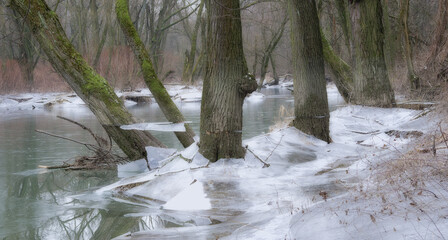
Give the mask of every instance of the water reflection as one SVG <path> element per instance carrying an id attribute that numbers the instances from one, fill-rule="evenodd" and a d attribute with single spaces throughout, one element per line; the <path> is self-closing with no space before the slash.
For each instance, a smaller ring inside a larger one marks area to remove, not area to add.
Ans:
<path id="1" fill-rule="evenodd" d="M 220 221 L 213 219 L 205 219 L 200 216 L 187 216 L 182 219 L 175 218 L 166 212 L 162 212 L 157 206 L 151 207 L 143 206 L 112 196 L 96 196 L 91 192 L 100 187 L 114 182 L 119 179 L 115 170 L 79 171 L 49 170 L 38 169 L 38 165 L 60 165 L 65 161 L 81 154 L 86 154 L 87 150 L 82 146 L 69 142 L 36 133 L 35 129 L 45 130 L 84 142 L 93 142 L 90 136 L 76 126 L 56 118 L 56 115 L 61 115 L 80 122 L 98 133 L 102 134 L 103 130 L 89 110 L 81 105 L 61 108 L 56 107 L 50 111 L 38 110 L 21 112 L 5 116 L 0 123 L 0 239 L 108 239 L 131 232 L 164 228 L 211 225 Z M 281 119 L 277 118 L 280 107 L 293 108 L 292 96 L 288 90 L 280 89 L 264 89 L 263 92 L 268 96 L 262 101 L 247 101 L 244 106 L 243 139 L 249 138 L 267 132 L 270 126 Z M 160 122 L 167 121 L 156 104 L 140 104 L 129 107 L 130 111 L 143 121 Z M 200 103 L 178 103 L 179 107 L 195 131 L 199 133 Z M 173 133 L 151 132 L 169 147 L 181 148 Z M 230 231 L 223 228 L 222 232 Z"/>

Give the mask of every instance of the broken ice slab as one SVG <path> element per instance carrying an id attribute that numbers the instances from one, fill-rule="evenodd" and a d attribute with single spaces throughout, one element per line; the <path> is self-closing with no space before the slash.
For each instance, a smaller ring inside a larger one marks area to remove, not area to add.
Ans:
<path id="1" fill-rule="evenodd" d="M 174 123 L 170 122 L 154 122 L 150 123 L 139 123 L 128 125 L 122 125 L 120 128 L 124 130 L 139 130 L 146 131 L 153 130 L 151 131 L 171 132 L 185 132 L 186 130 L 184 124 L 189 123 L 189 122 Z"/>

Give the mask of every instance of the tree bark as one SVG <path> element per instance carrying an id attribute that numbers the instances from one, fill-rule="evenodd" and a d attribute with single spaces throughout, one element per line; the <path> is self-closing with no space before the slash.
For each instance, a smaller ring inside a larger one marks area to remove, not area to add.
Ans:
<path id="1" fill-rule="evenodd" d="M 295 118 L 293 122 L 294 127 L 304 132 L 330 143 L 329 128 L 329 114 L 324 67 L 324 60 L 317 8 L 314 0 L 303 1 L 297 0 L 288 0 L 289 5 L 288 9 L 291 22 L 291 39 L 294 73 L 294 108 Z"/>
<path id="2" fill-rule="evenodd" d="M 420 88 L 419 77 L 415 74 L 412 58 L 412 51 L 409 36 L 408 24 L 409 10 L 409 0 L 401 0 L 401 8 L 400 15 L 402 38 L 402 44 L 403 52 L 407 67 L 407 76 L 412 90 L 416 90 Z"/>
<path id="3" fill-rule="evenodd" d="M 10 7 L 20 14 L 32 31 L 33 35 L 43 49 L 52 65 L 62 76 L 71 87 L 86 104 L 93 113 L 109 135 L 132 161 L 146 156 L 145 146 L 156 146 L 161 147 L 165 146 L 148 133 L 139 131 L 132 131 L 122 130 L 119 126 L 136 123 L 134 119 L 131 115 L 125 108 L 122 101 L 118 98 L 106 80 L 97 74 L 74 48 L 66 36 L 57 16 L 47 5 L 43 0 L 10 0 Z"/>
<path id="4" fill-rule="evenodd" d="M 348 8 L 348 1 L 344 0 L 335 0 L 335 2 L 337 13 L 339 17 L 338 18 L 340 26 L 341 26 L 345 41 L 345 44 L 348 51 L 348 54 L 352 60 L 353 54 L 352 56 L 353 49 L 352 26 L 350 18 L 350 14 Z M 325 48 L 324 46 L 324 50 L 325 52 Z"/>
<path id="5" fill-rule="evenodd" d="M 328 64 L 332 73 L 335 77 L 335 84 L 339 92 L 346 102 L 349 103 L 354 100 L 354 77 L 353 72 L 351 67 L 336 54 L 322 31 L 320 31 L 321 35 L 323 50 L 324 59 Z"/>
<path id="6" fill-rule="evenodd" d="M 203 96 L 201 104 L 200 143 L 200 152 L 211 161 L 215 161 L 221 158 L 240 158 L 244 156 L 245 152 L 242 146 L 242 108 L 244 100 L 247 94 L 256 90 L 257 84 L 253 75 L 249 74 L 246 61 L 244 55 L 242 43 L 242 31 L 239 0 L 207 0 L 206 5 L 208 12 L 208 32 L 206 78 L 205 76 L 203 87 Z"/>
<path id="7" fill-rule="evenodd" d="M 273 55 L 271 53 L 270 60 L 271 66 L 272 68 L 274 81 L 269 85 L 278 85 L 279 83 L 279 78 L 278 74 L 276 70 L 276 65 L 275 60 Z"/>
<path id="8" fill-rule="evenodd" d="M 280 26 L 278 30 L 272 37 L 265 49 L 263 53 L 260 72 L 260 78 L 258 86 L 258 90 L 259 88 L 260 90 L 263 85 L 264 80 L 266 76 L 267 70 L 269 63 L 269 61 L 273 52 L 277 46 L 283 34 L 288 19 L 289 18 L 285 17 Z"/>
<path id="9" fill-rule="evenodd" d="M 448 33 L 447 29 L 448 23 L 448 0 L 440 0 L 436 17 L 436 28 L 434 32 L 434 37 L 430 47 L 430 51 L 431 51 L 426 63 L 430 67 L 438 67 L 438 64 L 440 64 L 447 59 L 448 53 Z"/>
<path id="10" fill-rule="evenodd" d="M 195 60 L 197 45 L 197 41 L 198 33 L 200 29 L 200 25 L 202 24 L 201 17 L 205 0 L 201 0 L 201 2 L 199 8 L 195 25 L 192 33 L 191 40 L 191 45 L 190 50 L 186 56 L 184 64 L 184 67 L 182 76 L 182 80 L 184 83 L 188 83 L 192 84 L 193 82 L 193 69 L 195 64 Z"/>
<path id="11" fill-rule="evenodd" d="M 128 0 L 116 0 L 116 6 L 117 20 L 118 20 L 126 38 L 141 66 L 144 80 L 148 87 L 168 121 L 175 123 L 185 122 L 183 115 L 174 103 L 168 93 L 161 81 L 159 80 L 155 71 L 152 65 L 151 59 L 132 22 L 129 13 L 128 4 Z M 189 124 L 185 124 L 186 132 L 175 132 L 176 136 L 184 147 L 188 147 L 195 142 L 193 138 L 195 135 Z"/>
<path id="12" fill-rule="evenodd" d="M 356 48 L 355 84 L 355 103 L 363 105 L 383 107 L 390 107 L 395 104 L 394 95 L 390 82 L 384 56 L 384 30 L 382 20 L 382 10 L 381 1 L 377 0 L 360 0 L 353 4 L 354 31 L 354 41 Z"/>

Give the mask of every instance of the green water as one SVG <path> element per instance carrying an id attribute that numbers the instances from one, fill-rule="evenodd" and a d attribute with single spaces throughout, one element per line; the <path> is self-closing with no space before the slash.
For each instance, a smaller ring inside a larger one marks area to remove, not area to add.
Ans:
<path id="1" fill-rule="evenodd" d="M 148 207 L 118 201 L 112 196 L 98 196 L 92 192 L 102 186 L 116 182 L 119 178 L 116 170 L 72 171 L 39 169 L 37 165 L 59 165 L 68 160 L 89 152 L 82 146 L 75 143 L 36 133 L 34 129 L 38 129 L 64 136 L 84 142 L 92 142 L 90 136 L 72 124 L 55 117 L 59 115 L 78 121 L 99 133 L 103 131 L 90 111 L 84 106 L 56 107 L 52 110 L 30 110 L 4 114 L 0 121 L 0 239 L 108 239 L 131 231 L 146 230 L 158 227 L 176 227 L 178 224 L 154 215 Z M 244 107 L 244 119 L 243 138 L 249 138 L 269 131 L 269 126 L 280 120 L 278 116 L 280 107 L 292 108 L 293 104 L 289 91 L 280 89 L 264 89 L 264 93 L 268 96 L 264 101 L 246 103 Z M 166 121 L 156 104 L 129 106 L 130 111 L 140 119 L 153 122 Z M 200 103 L 183 103 L 179 107 L 198 134 L 199 127 Z M 172 133 L 152 132 L 169 147 L 180 148 L 180 145 Z M 130 217 L 134 213 L 139 213 L 139 217 Z M 141 217 L 142 212 L 147 212 L 146 216 Z"/>

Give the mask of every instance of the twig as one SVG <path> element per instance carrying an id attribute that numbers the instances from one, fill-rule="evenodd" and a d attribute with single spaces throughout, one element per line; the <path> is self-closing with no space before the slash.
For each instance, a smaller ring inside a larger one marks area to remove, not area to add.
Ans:
<path id="1" fill-rule="evenodd" d="M 48 135 L 54 137 L 59 138 L 70 141 L 86 146 L 86 147 L 91 146 L 89 147 L 97 148 L 97 147 L 91 144 L 82 142 L 72 139 L 62 136 L 54 134 L 47 132 L 41 130 L 35 129 L 36 132 Z"/>
<path id="2" fill-rule="evenodd" d="M 264 168 L 270 167 L 270 164 L 269 164 L 264 161 L 259 157 L 251 150 L 248 148 L 248 145 L 246 145 L 246 149 L 254 155 L 258 160 L 264 164 L 263 167 Z"/>
<path id="3" fill-rule="evenodd" d="M 443 131 L 442 130 L 441 124 L 439 124 L 439 128 L 443 139 L 446 147 L 448 148 L 448 145 L 447 140 Z"/>
<path id="4" fill-rule="evenodd" d="M 93 131 L 82 124 L 73 120 L 60 116 L 56 116 L 59 118 L 67 121 L 79 126 L 80 127 L 85 130 L 89 132 L 90 134 L 95 140 L 98 144 L 99 147 L 103 147 L 104 144 L 109 147 L 109 151 L 112 144 L 111 144 L 104 139 L 100 137 L 94 133 L 93 132 Z M 110 136 L 109 137 L 110 139 Z"/>
<path id="5" fill-rule="evenodd" d="M 269 161 L 268 160 L 272 155 L 273 153 L 277 148 L 280 144 L 284 136 L 284 134 L 283 134 L 280 139 L 279 141 L 269 155 L 266 159 L 265 161 Z"/>

